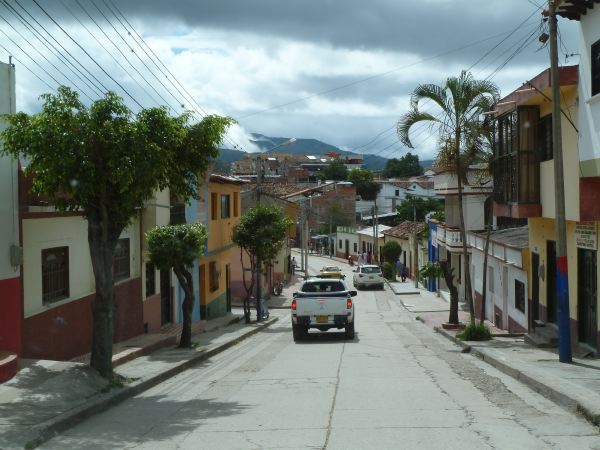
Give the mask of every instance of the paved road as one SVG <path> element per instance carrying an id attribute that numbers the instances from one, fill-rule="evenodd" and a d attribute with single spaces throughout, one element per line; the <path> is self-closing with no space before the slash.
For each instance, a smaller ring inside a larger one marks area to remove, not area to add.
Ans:
<path id="1" fill-rule="evenodd" d="M 361 291 L 356 299 L 357 337 L 351 342 L 345 341 L 342 333 L 312 334 L 306 342 L 295 344 L 292 339 L 287 311 L 274 311 L 285 318 L 268 330 L 213 358 L 203 365 L 187 371 L 147 392 L 87 421 L 46 443 L 42 449 L 117 449 L 388 449 L 600 449 L 600 436 L 596 428 L 471 356 L 460 352 L 448 341 L 433 333 L 409 313 L 389 291 Z M 326 261 L 312 256 L 310 265 L 316 268 Z"/>

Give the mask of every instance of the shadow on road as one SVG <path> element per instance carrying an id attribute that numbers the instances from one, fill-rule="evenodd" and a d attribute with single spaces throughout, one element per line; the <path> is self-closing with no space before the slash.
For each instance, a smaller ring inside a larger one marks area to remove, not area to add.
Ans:
<path id="1" fill-rule="evenodd" d="M 353 340 L 349 340 L 345 338 L 345 332 L 334 331 L 320 332 L 309 332 L 308 336 L 304 339 L 296 342 L 296 344 L 300 345 L 304 345 L 317 343 L 324 344 L 335 344 L 346 343 L 353 344 L 359 342 L 359 333 L 355 331 L 355 336 Z"/>

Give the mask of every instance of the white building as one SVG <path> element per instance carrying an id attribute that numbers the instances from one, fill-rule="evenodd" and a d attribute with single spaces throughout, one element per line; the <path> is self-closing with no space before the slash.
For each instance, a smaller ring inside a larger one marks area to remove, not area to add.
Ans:
<path id="1" fill-rule="evenodd" d="M 436 197 L 433 182 L 425 179 L 419 176 L 420 179 L 402 180 L 387 180 L 377 181 L 382 186 L 376 201 L 378 214 L 388 214 L 396 211 L 396 207 L 405 199 L 407 195 L 412 195 L 418 197 Z M 359 220 L 372 215 L 372 209 L 375 203 L 374 201 L 357 200 L 356 205 L 356 212 Z"/>

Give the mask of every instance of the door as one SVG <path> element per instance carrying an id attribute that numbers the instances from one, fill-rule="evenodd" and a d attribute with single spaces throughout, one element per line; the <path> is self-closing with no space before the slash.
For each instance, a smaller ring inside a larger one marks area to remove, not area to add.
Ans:
<path id="1" fill-rule="evenodd" d="M 161 326 L 172 321 L 171 295 L 170 274 L 170 270 L 160 270 L 160 280 L 161 302 Z"/>
<path id="2" fill-rule="evenodd" d="M 226 264 L 225 268 L 226 282 L 226 310 L 227 312 L 231 312 L 231 302 L 232 298 L 231 291 L 231 281 L 230 268 L 230 264 Z"/>
<path id="3" fill-rule="evenodd" d="M 546 306 L 547 310 L 546 317 L 546 322 L 557 323 L 556 286 L 556 243 L 553 241 L 547 241 L 547 251 L 546 255 L 547 259 L 546 290 Z"/>
<path id="4" fill-rule="evenodd" d="M 532 253 L 531 267 L 532 283 L 532 305 L 531 318 L 532 322 L 540 319 L 539 314 L 539 254 L 535 253 Z"/>
<path id="5" fill-rule="evenodd" d="M 349 245 L 349 241 L 347 238 L 345 241 L 345 259 L 348 259 L 349 255 L 350 257 Z"/>
<path id="6" fill-rule="evenodd" d="M 597 347 L 597 283 L 596 260 L 596 250 L 578 249 L 578 305 L 579 341 L 587 344 L 595 348 Z"/>
<path id="7" fill-rule="evenodd" d="M 206 278 L 206 265 L 202 263 L 199 267 L 199 284 L 200 282 L 199 291 L 199 295 L 200 307 L 201 315 L 204 311 L 203 305 L 207 305 Z"/>

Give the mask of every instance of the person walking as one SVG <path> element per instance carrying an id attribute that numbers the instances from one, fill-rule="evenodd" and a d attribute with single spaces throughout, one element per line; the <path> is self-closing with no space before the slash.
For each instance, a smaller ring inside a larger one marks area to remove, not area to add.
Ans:
<path id="1" fill-rule="evenodd" d="M 290 266 L 291 268 L 291 274 L 295 276 L 296 266 L 297 265 L 295 257 L 292 257 Z"/>
<path id="2" fill-rule="evenodd" d="M 370 251 L 367 254 L 367 264 L 371 264 L 372 262 L 372 255 Z"/>
<path id="3" fill-rule="evenodd" d="M 396 274 L 397 277 L 401 277 L 402 271 L 402 264 L 399 257 L 397 260 L 395 264 L 395 268 Z"/>

